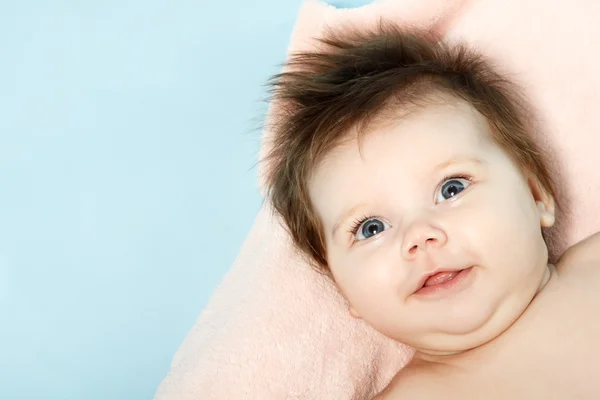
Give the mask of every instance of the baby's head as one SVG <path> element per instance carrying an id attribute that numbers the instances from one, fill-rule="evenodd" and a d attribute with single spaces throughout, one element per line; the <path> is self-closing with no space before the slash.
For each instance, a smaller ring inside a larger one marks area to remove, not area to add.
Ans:
<path id="1" fill-rule="evenodd" d="M 404 33 L 392 25 L 381 24 L 374 32 L 328 35 L 320 52 L 293 55 L 285 71 L 273 78 L 273 94 L 280 107 L 269 156 L 268 183 L 270 201 L 285 223 L 297 247 L 322 272 L 330 276 L 349 303 L 350 313 L 363 319 L 386 336 L 433 354 L 460 352 L 491 340 L 512 324 L 526 308 L 548 276 L 548 252 L 541 228 L 552 227 L 555 217 L 555 189 L 541 151 L 532 140 L 526 111 L 511 84 L 491 69 L 481 56 L 461 46 L 448 47 L 426 33 Z"/>

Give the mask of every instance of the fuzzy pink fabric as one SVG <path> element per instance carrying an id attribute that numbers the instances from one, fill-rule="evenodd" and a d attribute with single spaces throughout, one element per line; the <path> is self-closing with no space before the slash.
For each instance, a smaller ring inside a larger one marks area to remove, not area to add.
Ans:
<path id="1" fill-rule="evenodd" d="M 411 357 L 411 350 L 384 337 L 360 321 L 350 317 L 341 298 L 329 282 L 311 270 L 293 251 L 290 241 L 266 204 L 260 212 L 236 261 L 175 356 L 170 372 L 156 392 L 156 400 L 216 399 L 369 399 L 386 385 L 393 376 Z M 325 26 L 367 27 L 382 17 L 400 24 L 435 29 L 444 34 L 447 41 L 463 40 L 483 51 L 524 88 L 540 117 L 537 137 L 551 155 L 560 181 L 559 194 L 569 218 L 560 218 L 558 233 L 551 236 L 551 250 L 554 258 L 568 246 L 600 229 L 600 170 L 597 157 L 600 150 L 600 75 L 598 71 L 600 40 L 600 3 L 594 0 L 567 2 L 556 0 L 389 0 L 350 10 L 337 9 L 315 0 L 307 0 L 301 8 L 289 47 L 290 51 L 309 50 Z M 263 150 L 268 144 L 267 130 Z"/>

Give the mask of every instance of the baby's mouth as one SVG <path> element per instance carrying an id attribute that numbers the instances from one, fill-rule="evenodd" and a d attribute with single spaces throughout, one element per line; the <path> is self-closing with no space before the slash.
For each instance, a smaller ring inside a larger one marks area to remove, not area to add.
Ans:
<path id="1" fill-rule="evenodd" d="M 430 276 L 424 283 L 422 287 L 426 287 L 431 286 L 442 284 L 454 278 L 461 270 L 455 271 L 442 271 Z"/>
<path id="2" fill-rule="evenodd" d="M 448 293 L 466 277 L 473 268 L 471 265 L 470 267 L 459 269 L 452 269 L 439 271 L 423 277 L 419 285 L 413 294 L 426 295 Z"/>

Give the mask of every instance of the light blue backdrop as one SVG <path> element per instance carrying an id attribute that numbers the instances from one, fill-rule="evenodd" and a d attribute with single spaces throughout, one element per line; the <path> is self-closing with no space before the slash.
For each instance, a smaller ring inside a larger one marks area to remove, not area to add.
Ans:
<path id="1" fill-rule="evenodd" d="M 150 399 L 167 371 L 172 357 L 214 289 L 231 264 L 260 206 L 255 169 L 263 114 L 264 83 L 283 60 L 300 0 L 211 1 L 197 0 L 24 1 L 3 1 L 0 9 L 0 399 Z M 368 1 L 329 1 L 336 6 L 358 6 Z"/>

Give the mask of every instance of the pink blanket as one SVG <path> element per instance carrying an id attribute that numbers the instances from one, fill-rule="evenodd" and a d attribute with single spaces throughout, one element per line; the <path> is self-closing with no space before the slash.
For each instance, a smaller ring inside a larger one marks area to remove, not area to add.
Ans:
<path id="1" fill-rule="evenodd" d="M 295 254 L 286 235 L 266 204 L 261 211 L 236 261 L 175 356 L 171 370 L 156 393 L 156 400 L 198 399 L 369 399 L 386 385 L 394 374 L 410 359 L 411 350 L 380 335 L 361 321 L 350 318 L 342 300 L 330 283 L 314 272 Z M 289 50 L 309 50 L 325 26 L 369 26 L 381 17 L 406 25 L 435 28 L 449 41 L 465 40 L 484 52 L 525 89 L 540 116 L 537 137 L 552 155 L 555 169 L 559 172 L 559 194 L 565 206 L 568 218 L 560 218 L 557 231 L 551 238 L 551 252 L 554 258 L 568 246 L 600 229 L 600 165 L 597 158 L 600 151 L 600 77 L 598 70 L 600 42 L 600 2 L 589 0 L 570 2 L 554 0 L 489 0 L 469 1 L 447 0 L 389 0 L 352 10 L 339 10 L 315 0 L 307 0 L 301 8 Z"/>

